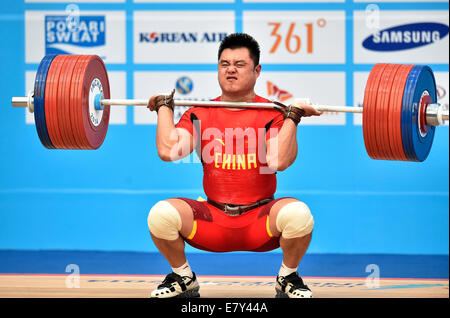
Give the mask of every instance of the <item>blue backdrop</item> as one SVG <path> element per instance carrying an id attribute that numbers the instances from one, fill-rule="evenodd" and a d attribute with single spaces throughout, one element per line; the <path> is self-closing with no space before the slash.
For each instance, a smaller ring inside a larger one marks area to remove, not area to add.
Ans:
<path id="1" fill-rule="evenodd" d="M 158 158 L 155 147 L 156 125 L 135 125 L 131 119 L 125 125 L 110 125 L 107 137 L 102 147 L 95 151 L 76 151 L 48 150 L 41 145 L 34 126 L 25 123 L 23 110 L 10 107 L 10 96 L 21 96 L 25 90 L 25 72 L 37 70 L 37 63 L 25 63 L 25 29 L 24 12 L 36 10 L 64 10 L 66 3 L 24 3 L 20 1 L 0 1 L 0 28 L 2 43 L 0 54 L 1 75 L 0 84 L 1 119 L 0 132 L 0 249 L 58 249 L 79 250 L 156 251 L 148 233 L 147 214 L 152 205 L 161 199 L 177 196 L 196 198 L 203 194 L 201 164 L 164 163 Z M 353 125 L 353 115 L 347 115 L 347 124 L 343 126 L 301 126 L 298 133 L 300 147 L 298 159 L 293 166 L 278 174 L 278 190 L 275 196 L 294 196 L 309 204 L 316 223 L 309 253 L 347 253 L 448 254 L 449 248 L 449 133 L 448 126 L 438 128 L 430 155 L 424 163 L 378 161 L 370 159 L 365 150 L 361 126 Z M 246 10 L 344 10 L 348 19 L 346 33 L 346 63 L 333 65 L 263 65 L 267 71 L 316 71 L 340 71 L 346 74 L 346 104 L 353 105 L 353 72 L 370 70 L 373 65 L 353 63 L 353 27 L 351 21 L 354 10 L 363 10 L 367 4 L 348 1 L 340 3 L 231 3 L 202 4 L 198 3 L 144 4 L 125 1 L 121 3 L 78 3 L 80 10 L 119 10 L 127 12 L 126 28 L 127 46 L 125 63 L 107 64 L 107 69 L 126 72 L 128 98 L 133 98 L 134 87 L 133 76 L 136 70 L 156 71 L 175 70 L 169 65 L 133 64 L 133 10 L 235 10 L 235 31 L 242 31 L 242 13 Z M 378 3 L 381 10 L 448 10 L 448 2 L 383 3 Z M 215 70 L 215 64 L 199 65 L 176 65 L 181 70 Z M 448 63 L 430 65 L 434 71 L 448 72 Z M 133 118 L 133 110 L 129 107 L 126 118 Z M 189 247 L 187 251 L 198 251 Z"/>

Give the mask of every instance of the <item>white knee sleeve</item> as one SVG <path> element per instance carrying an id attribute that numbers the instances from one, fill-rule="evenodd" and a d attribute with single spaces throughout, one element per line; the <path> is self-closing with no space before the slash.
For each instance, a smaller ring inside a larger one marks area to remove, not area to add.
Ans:
<path id="1" fill-rule="evenodd" d="M 277 216 L 276 223 L 277 230 L 281 233 L 282 237 L 289 239 L 293 238 L 302 237 L 312 232 L 314 221 L 311 213 L 307 205 L 300 201 L 295 201 L 287 204 L 281 208 Z"/>
<path id="2" fill-rule="evenodd" d="M 156 237 L 161 239 L 170 240 L 174 240 L 179 237 L 179 233 L 182 225 L 181 218 L 178 212 L 169 202 L 165 201 L 160 201 L 154 205 L 150 211 L 148 217 L 148 224 L 150 232 Z"/>

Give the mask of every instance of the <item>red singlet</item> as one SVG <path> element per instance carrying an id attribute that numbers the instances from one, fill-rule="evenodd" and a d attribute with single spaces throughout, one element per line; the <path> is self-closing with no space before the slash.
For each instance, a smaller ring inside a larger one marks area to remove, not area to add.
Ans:
<path id="1" fill-rule="evenodd" d="M 202 161 L 204 172 L 203 185 L 206 196 L 216 202 L 234 204 L 249 204 L 273 196 L 276 190 L 276 175 L 268 169 L 266 161 L 266 140 L 275 136 L 283 124 L 283 116 L 279 111 L 272 109 L 254 109 L 234 110 L 212 107 L 193 107 L 184 113 L 176 127 L 185 129 L 191 133 L 197 142 L 197 153 Z M 271 102 L 257 95 L 252 102 Z"/>
<path id="2" fill-rule="evenodd" d="M 197 142 L 197 152 L 202 161 L 204 172 L 204 191 L 208 198 L 220 203 L 237 204 L 250 204 L 259 200 L 272 197 L 276 189 L 276 174 L 268 170 L 266 162 L 266 140 L 276 136 L 284 121 L 282 114 L 275 110 L 250 109 L 240 110 L 232 110 L 224 108 L 217 108 L 193 107 L 184 113 L 176 127 L 187 129 Z M 269 215 L 271 207 L 280 199 L 274 200 L 267 204 L 249 211 L 239 216 L 230 216 L 205 201 L 200 201 L 184 198 L 178 198 L 189 204 L 193 211 L 194 219 L 193 231 L 189 236 L 184 238 L 186 242 L 195 247 L 204 250 L 218 252 L 241 251 L 256 251 L 261 252 L 276 249 L 279 245 L 279 238 L 272 235 L 269 229 Z M 266 99 L 256 96 L 253 102 L 270 102 Z"/>

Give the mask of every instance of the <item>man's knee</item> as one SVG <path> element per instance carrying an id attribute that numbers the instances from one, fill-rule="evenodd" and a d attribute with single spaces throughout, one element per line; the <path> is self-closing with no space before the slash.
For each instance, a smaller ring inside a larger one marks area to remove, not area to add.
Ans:
<path id="1" fill-rule="evenodd" d="M 182 223 L 180 215 L 173 205 L 166 201 L 159 201 L 152 207 L 150 211 L 147 219 L 150 232 L 156 237 L 161 239 L 170 240 L 176 240 L 179 236 L 179 232 L 182 226 Z"/>
<path id="2" fill-rule="evenodd" d="M 311 233 L 313 229 L 314 224 L 314 220 L 309 208 L 306 204 L 300 201 L 294 201 L 296 202 L 291 202 L 282 207 L 279 211 L 276 220 L 276 226 L 282 237 L 288 239 L 302 237 L 307 235 Z"/>

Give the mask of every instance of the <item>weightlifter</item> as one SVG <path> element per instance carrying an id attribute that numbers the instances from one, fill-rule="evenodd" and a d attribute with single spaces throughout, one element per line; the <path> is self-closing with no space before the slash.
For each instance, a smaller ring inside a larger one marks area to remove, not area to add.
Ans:
<path id="1" fill-rule="evenodd" d="M 248 251 L 260 252 L 269 251 L 280 247 L 283 253 L 282 263 L 276 279 L 276 297 L 308 298 L 314 295 L 298 274 L 298 266 L 310 243 L 314 222 L 313 217 L 307 205 L 298 199 L 287 197 L 273 199 L 276 188 L 276 172 L 286 170 L 297 158 L 297 127 L 302 117 L 322 115 L 306 100 L 297 99 L 283 112 L 273 109 L 246 109 L 207 107 L 192 107 L 184 113 L 178 124 L 174 125 L 173 112 L 174 104 L 172 95 L 155 95 L 150 98 L 147 108 L 158 113 L 156 143 L 159 156 L 163 161 L 176 161 L 190 154 L 195 149 L 201 160 L 204 172 L 203 183 L 207 201 L 184 198 L 172 198 L 158 202 L 151 208 L 148 217 L 148 224 L 151 236 L 155 245 L 171 266 L 172 271 L 152 293 L 151 297 L 163 298 L 174 297 L 199 297 L 199 283 L 186 258 L 184 250 L 186 242 L 194 247 L 211 252 Z M 228 36 L 221 42 L 218 53 L 218 80 L 222 93 L 215 101 L 271 102 L 255 94 L 254 87 L 261 71 L 259 44 L 248 34 L 236 33 Z"/>

